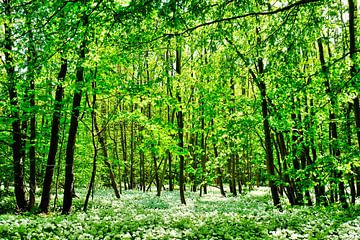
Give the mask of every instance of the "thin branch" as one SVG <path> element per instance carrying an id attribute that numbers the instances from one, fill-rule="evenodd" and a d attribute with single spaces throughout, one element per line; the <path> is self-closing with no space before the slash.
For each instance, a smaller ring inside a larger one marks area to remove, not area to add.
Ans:
<path id="1" fill-rule="evenodd" d="M 248 13 L 243 15 L 233 16 L 233 17 L 217 19 L 212 21 L 206 22 L 187 29 L 181 32 L 175 33 L 165 33 L 147 41 L 143 41 L 132 43 L 128 43 L 128 45 L 135 45 L 148 44 L 164 38 L 172 38 L 172 37 L 184 35 L 193 31 L 199 28 L 212 25 L 218 23 L 226 22 L 248 17 L 257 16 L 263 16 L 272 15 L 290 10 L 298 6 L 304 5 L 310 3 L 319 2 L 322 0 L 302 0 L 297 2 L 296 2 L 285 7 L 274 10 L 273 11 L 257 12 Z"/>
<path id="2" fill-rule="evenodd" d="M 174 34 L 175 35 L 182 35 L 186 33 L 191 32 L 199 28 L 206 26 L 212 25 L 212 24 L 235 20 L 252 16 L 261 16 L 272 15 L 290 10 L 295 7 L 310 3 L 317 2 L 321 1 L 319 0 L 303 0 L 296 2 L 285 7 L 277 9 L 272 11 L 260 12 L 256 12 L 248 13 L 243 15 L 235 16 L 227 18 L 218 19 L 208 22 L 200 24 L 191 28 L 189 28 L 180 33 Z"/>

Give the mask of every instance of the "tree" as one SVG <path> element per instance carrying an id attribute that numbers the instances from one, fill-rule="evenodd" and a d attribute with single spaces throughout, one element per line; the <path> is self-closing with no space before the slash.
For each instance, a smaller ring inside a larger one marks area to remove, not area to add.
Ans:
<path id="1" fill-rule="evenodd" d="M 77 132 L 80 114 L 80 105 L 82 97 L 82 86 L 84 83 L 84 68 L 83 64 L 85 60 L 86 52 L 86 40 L 84 35 L 80 45 L 79 59 L 77 64 L 76 73 L 76 83 L 75 90 L 73 95 L 72 110 L 69 130 L 67 143 L 66 154 L 65 182 L 64 189 L 64 193 L 63 208 L 62 213 L 66 214 L 70 213 L 72 205 L 72 199 L 74 195 L 73 188 L 74 190 L 74 175 L 73 171 L 74 167 L 74 156 L 76 136 Z M 82 17 L 82 23 L 84 28 L 88 27 L 89 21 L 89 17 L 86 13 Z"/>
<path id="2" fill-rule="evenodd" d="M 17 74 L 15 69 L 16 65 L 14 58 L 14 48 L 13 31 L 14 23 L 12 14 L 13 10 L 11 6 L 11 0 L 3 0 L 5 15 L 7 19 L 4 24 L 5 40 L 5 69 L 7 74 L 8 84 L 9 101 L 11 106 L 10 113 L 10 117 L 12 120 L 12 144 L 11 144 L 13 155 L 14 178 L 15 192 L 17 208 L 21 211 L 25 210 L 27 207 L 27 202 L 25 197 L 24 180 L 24 170 L 23 166 L 24 162 L 23 155 L 21 154 L 23 146 L 22 134 L 21 129 L 21 122 L 19 114 L 19 102 L 18 95 L 16 87 L 17 78 Z"/>

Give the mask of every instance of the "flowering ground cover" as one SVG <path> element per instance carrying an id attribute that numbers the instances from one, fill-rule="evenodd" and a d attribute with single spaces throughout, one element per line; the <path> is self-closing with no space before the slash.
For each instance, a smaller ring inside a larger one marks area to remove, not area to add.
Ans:
<path id="1" fill-rule="evenodd" d="M 82 212 L 83 195 L 79 194 L 80 198 L 75 200 L 74 208 L 72 214 L 64 216 L 56 212 L 48 215 L 25 213 L 21 215 L 7 214 L 0 215 L 0 239 L 215 239 L 348 239 L 360 239 L 360 207 L 356 205 L 347 210 L 336 206 L 324 207 L 286 207 L 281 211 L 273 208 L 268 188 L 259 188 L 244 195 L 233 197 L 222 197 L 214 188 L 208 195 L 200 197 L 198 193 L 186 193 L 187 202 L 186 206 L 180 204 L 178 192 L 163 192 L 162 197 L 156 197 L 154 192 L 125 191 L 120 200 L 114 199 L 110 190 L 98 190 L 87 212 Z M 0 201 L 0 205 L 5 203 Z"/>

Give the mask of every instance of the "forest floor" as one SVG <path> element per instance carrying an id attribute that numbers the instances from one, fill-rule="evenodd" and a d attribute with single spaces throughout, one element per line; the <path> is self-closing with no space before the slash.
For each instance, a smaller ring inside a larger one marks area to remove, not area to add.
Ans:
<path id="1" fill-rule="evenodd" d="M 285 206 L 282 212 L 272 206 L 271 197 L 267 188 L 259 188 L 244 195 L 233 197 L 222 197 L 215 188 L 208 195 L 200 197 L 198 193 L 186 193 L 187 206 L 181 205 L 179 199 L 178 192 L 163 192 L 161 197 L 156 197 L 154 192 L 125 191 L 119 200 L 115 199 L 109 189 L 96 191 L 94 199 L 90 204 L 87 213 L 81 211 L 84 197 L 82 193 L 78 193 L 80 199 L 74 199 L 74 206 L 72 214 L 64 216 L 57 212 L 46 215 L 40 214 L 25 213 L 20 215 L 12 214 L 0 214 L 0 239 L 348 239 L 360 239 L 360 204 L 353 206 L 348 210 L 344 210 L 337 206 L 326 207 L 295 207 Z M 4 204 L 5 198 L 0 201 L 0 207 Z"/>

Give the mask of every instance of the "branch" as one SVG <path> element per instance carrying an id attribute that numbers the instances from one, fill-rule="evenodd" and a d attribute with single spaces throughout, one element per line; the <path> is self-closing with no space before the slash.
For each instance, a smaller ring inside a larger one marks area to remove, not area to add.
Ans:
<path id="1" fill-rule="evenodd" d="M 0 140 L 0 144 L 3 144 L 8 146 L 11 147 L 13 146 L 7 142 L 3 140 Z"/>
<path id="2" fill-rule="evenodd" d="M 222 22 L 235 20 L 252 16 L 263 16 L 276 14 L 282 12 L 287 11 L 295 7 L 314 2 L 318 2 L 321 0 L 303 0 L 296 2 L 285 7 L 277 9 L 272 11 L 260 12 L 256 12 L 248 13 L 243 15 L 235 16 L 227 18 L 218 19 L 208 22 L 200 24 L 191 28 L 189 28 L 180 33 L 174 34 L 175 35 L 182 35 L 186 33 L 191 32 L 199 28 L 217 23 L 221 23 Z"/>
<path id="3" fill-rule="evenodd" d="M 297 2 L 296 2 L 285 7 L 277 9 L 272 11 L 260 12 L 256 12 L 248 13 L 243 15 L 235 16 L 227 18 L 218 19 L 200 24 L 190 28 L 178 33 L 165 33 L 151 39 L 147 41 L 141 41 L 133 43 L 128 43 L 128 45 L 133 46 L 135 45 L 148 44 L 164 38 L 171 38 L 176 36 L 180 36 L 193 31 L 199 28 L 200 28 L 218 23 L 244 18 L 254 16 L 262 16 L 271 15 L 290 10 L 298 6 L 304 5 L 309 3 L 318 2 L 322 0 L 302 0 Z M 285 18 L 288 18 L 289 14 L 288 16 Z"/>

